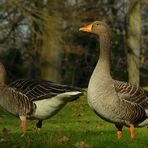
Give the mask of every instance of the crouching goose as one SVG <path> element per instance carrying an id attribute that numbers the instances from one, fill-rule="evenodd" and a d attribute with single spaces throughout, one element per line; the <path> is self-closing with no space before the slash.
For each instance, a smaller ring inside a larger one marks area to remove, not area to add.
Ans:
<path id="1" fill-rule="evenodd" d="M 48 119 L 49 118 L 57 113 L 61 108 L 65 106 L 67 102 L 73 101 L 83 94 L 82 90 L 79 88 L 63 85 L 44 80 L 21 79 L 15 81 L 9 85 L 5 85 L 5 78 L 6 72 L 4 67 L 0 62 L 0 104 L 5 110 L 14 115 L 19 117 L 21 119 L 21 123 L 23 134 L 24 135 L 26 131 L 26 119 L 35 119 L 39 120 L 36 126 L 40 129 L 42 126 L 42 120 Z"/>
<path id="2" fill-rule="evenodd" d="M 81 28 L 80 27 L 80 31 L 88 32 L 93 33 L 100 39 L 100 56 L 96 66 L 90 79 L 88 87 L 88 103 L 91 109 L 100 117 L 105 120 L 109 122 L 114 123 L 118 130 L 117 133 L 119 139 L 122 135 L 122 130 L 123 126 L 125 126 L 129 127 L 131 135 L 131 138 L 134 139 L 135 137 L 134 127 L 138 127 L 143 126 L 148 124 L 148 92 L 145 91 L 141 88 L 135 86 L 128 83 L 119 81 L 112 79 L 110 72 L 110 56 L 111 50 L 110 31 L 109 27 L 104 22 L 98 21 L 96 21 L 91 24 Z"/>

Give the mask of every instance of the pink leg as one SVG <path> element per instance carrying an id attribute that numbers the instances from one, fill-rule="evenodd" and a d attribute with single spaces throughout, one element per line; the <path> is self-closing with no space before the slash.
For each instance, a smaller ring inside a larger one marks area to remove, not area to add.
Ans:
<path id="1" fill-rule="evenodd" d="M 122 132 L 123 125 L 122 125 L 118 123 L 115 124 L 115 125 L 118 130 L 117 133 L 118 140 L 119 139 L 121 138 L 123 133 Z"/>
<path id="2" fill-rule="evenodd" d="M 21 123 L 23 133 L 27 132 L 26 131 L 26 120 L 22 120 Z"/>
<path id="3" fill-rule="evenodd" d="M 26 128 L 27 122 L 26 121 L 26 117 L 22 116 L 20 116 L 21 122 L 21 124 L 23 135 L 22 135 L 23 137 L 26 132 Z"/>
<path id="4" fill-rule="evenodd" d="M 122 136 L 122 131 L 119 131 L 118 129 L 117 134 L 118 139 L 120 139 Z"/>
<path id="5" fill-rule="evenodd" d="M 129 129 L 131 135 L 131 139 L 135 139 L 136 138 L 135 134 L 135 130 L 133 125 L 131 123 Z"/>

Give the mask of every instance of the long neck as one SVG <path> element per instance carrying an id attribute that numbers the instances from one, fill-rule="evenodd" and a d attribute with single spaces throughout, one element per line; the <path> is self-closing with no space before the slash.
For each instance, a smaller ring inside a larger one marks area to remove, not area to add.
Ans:
<path id="1" fill-rule="evenodd" d="M 100 56 L 97 64 L 95 69 L 96 73 L 100 74 L 101 76 L 105 76 L 110 77 L 110 57 L 111 51 L 110 47 L 111 45 L 110 36 L 108 32 L 104 33 L 102 34 L 104 35 L 100 35 Z"/>

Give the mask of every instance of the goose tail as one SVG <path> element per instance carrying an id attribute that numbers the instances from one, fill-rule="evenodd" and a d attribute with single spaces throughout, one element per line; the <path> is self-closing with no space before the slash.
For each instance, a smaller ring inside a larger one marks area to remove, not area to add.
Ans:
<path id="1" fill-rule="evenodd" d="M 80 95 L 81 97 L 84 93 L 80 91 L 73 91 L 71 92 L 66 92 L 58 95 L 57 97 L 61 99 L 65 102 L 71 102 L 76 100 L 80 98 Z"/>

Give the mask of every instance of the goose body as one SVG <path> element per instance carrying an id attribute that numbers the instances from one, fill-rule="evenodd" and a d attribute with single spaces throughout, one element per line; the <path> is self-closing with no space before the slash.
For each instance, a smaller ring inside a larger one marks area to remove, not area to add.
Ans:
<path id="1" fill-rule="evenodd" d="M 14 115 L 21 118 L 22 124 L 22 129 L 25 134 L 26 130 L 26 119 L 35 119 L 39 120 L 37 124 L 37 128 L 41 129 L 42 125 L 42 120 L 48 119 L 54 115 L 63 107 L 69 102 L 76 100 L 78 98 L 83 94 L 82 90 L 79 88 L 74 87 L 65 85 L 58 84 L 50 81 L 45 80 L 27 79 L 20 79 L 13 82 L 9 85 L 5 85 L 5 70 L 4 66 L 0 63 L 0 104 L 5 110 Z"/>
<path id="2" fill-rule="evenodd" d="M 90 79 L 88 87 L 88 103 L 90 107 L 98 116 L 107 121 L 115 124 L 115 125 L 118 129 L 117 134 L 119 139 L 122 135 L 122 128 L 124 125 L 129 127 L 130 129 L 131 134 L 131 138 L 135 138 L 134 130 L 134 126 L 135 127 L 143 126 L 148 124 L 148 92 L 145 91 L 141 88 L 135 86 L 128 83 L 119 81 L 112 79 L 110 72 L 110 55 L 111 51 L 110 46 L 110 31 L 109 27 L 103 22 L 97 21 L 87 26 L 80 28 L 80 31 L 90 32 L 96 34 L 96 35 L 100 41 L 100 56 L 96 66 Z"/>
<path id="3" fill-rule="evenodd" d="M 70 102 L 77 99 L 78 98 L 83 94 L 81 89 L 79 88 L 69 86 L 65 85 L 58 84 L 50 81 L 44 80 L 26 79 L 20 79 L 13 82 L 9 85 L 11 89 L 16 92 L 25 96 L 28 98 L 29 102 L 32 102 L 35 106 L 35 111 L 33 114 L 33 115 L 28 116 L 28 118 L 33 119 L 38 119 L 42 120 L 47 119 L 56 114 L 61 108 L 67 104 L 67 102 Z"/>

